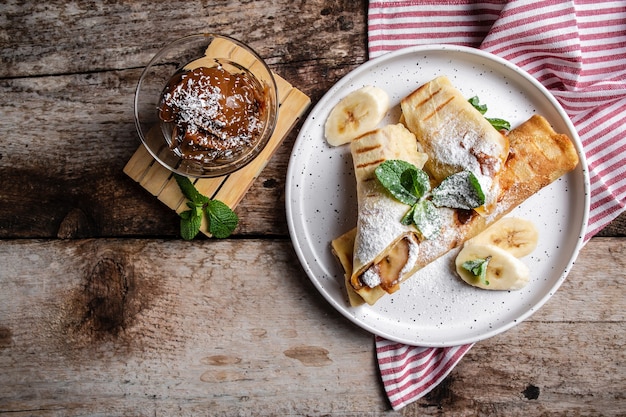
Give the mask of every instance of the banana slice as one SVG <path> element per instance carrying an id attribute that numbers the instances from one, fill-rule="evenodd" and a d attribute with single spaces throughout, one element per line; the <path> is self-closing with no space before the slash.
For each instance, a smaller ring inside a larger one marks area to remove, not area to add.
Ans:
<path id="1" fill-rule="evenodd" d="M 353 139 L 365 133 L 374 129 L 382 120 L 389 109 L 389 97 L 385 90 L 374 86 L 365 86 L 350 93 L 341 100 L 331 111 L 325 125 L 325 136 L 328 143 L 332 146 L 338 146 L 349 142 Z"/>
<path id="2" fill-rule="evenodd" d="M 512 217 L 508 217 L 500 220 L 467 242 L 470 244 L 493 245 L 505 250 L 518 258 L 524 257 L 529 254 L 537 247 L 539 234 L 533 223 L 525 219 Z"/>
<path id="3" fill-rule="evenodd" d="M 527 266 L 520 260 L 505 250 L 494 245 L 472 244 L 467 242 L 457 256 L 455 262 L 457 272 L 463 280 L 469 284 L 483 289 L 492 290 L 515 290 L 523 288 L 529 281 L 530 272 Z M 480 263 L 482 260 L 487 262 L 485 273 L 483 277 L 478 276 L 466 269 L 463 265 L 466 261 Z"/>

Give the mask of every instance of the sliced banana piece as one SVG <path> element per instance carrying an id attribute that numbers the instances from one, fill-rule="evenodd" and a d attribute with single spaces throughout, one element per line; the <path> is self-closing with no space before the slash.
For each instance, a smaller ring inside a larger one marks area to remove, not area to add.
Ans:
<path id="1" fill-rule="evenodd" d="M 515 290 L 523 288 L 529 281 L 530 273 L 529 268 L 520 260 L 505 250 L 494 245 L 484 244 L 474 244 L 467 242 L 457 256 L 455 262 L 457 272 L 462 279 L 469 284 L 483 289 L 494 290 Z M 487 262 L 486 271 L 484 278 L 475 275 L 462 265 L 468 261 L 476 261 L 480 262 L 482 260 Z"/>
<path id="2" fill-rule="evenodd" d="M 374 129 L 382 120 L 389 109 L 390 102 L 389 97 L 386 91 L 378 87 L 372 86 L 365 86 L 350 93 L 341 100 L 331 111 L 325 123 L 325 136 L 328 143 L 332 146 L 338 146 L 349 142 L 353 139 L 360 136 L 365 133 Z"/>
<path id="3" fill-rule="evenodd" d="M 518 258 L 524 257 L 532 252 L 537 247 L 539 236 L 538 231 L 532 222 L 521 218 L 511 217 L 507 217 L 500 220 L 467 242 L 470 244 L 493 245 L 505 250 Z"/>

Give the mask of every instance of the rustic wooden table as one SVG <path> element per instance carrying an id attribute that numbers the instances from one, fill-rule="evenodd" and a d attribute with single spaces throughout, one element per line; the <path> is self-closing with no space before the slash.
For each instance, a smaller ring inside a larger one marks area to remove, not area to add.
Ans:
<path id="1" fill-rule="evenodd" d="M 338 314 L 317 292 L 299 264 L 288 235 L 284 205 L 285 176 L 290 152 L 302 120 L 297 124 L 236 210 L 242 222 L 233 237 L 222 241 L 201 238 L 189 243 L 178 238 L 178 217 L 121 171 L 139 144 L 132 113 L 133 94 L 141 69 L 165 42 L 201 30 L 227 34 L 250 44 L 265 58 L 273 70 L 316 101 L 345 74 L 366 60 L 366 1 L 283 1 L 7 1 L 0 4 L 0 133 L 0 416 L 152 415 L 354 415 L 616 415 L 626 413 L 624 361 L 624 279 L 626 267 L 626 216 L 621 216 L 586 245 L 564 285 L 540 311 L 510 331 L 477 344 L 436 390 L 397 413 L 391 412 L 378 375 L 373 337 Z"/>

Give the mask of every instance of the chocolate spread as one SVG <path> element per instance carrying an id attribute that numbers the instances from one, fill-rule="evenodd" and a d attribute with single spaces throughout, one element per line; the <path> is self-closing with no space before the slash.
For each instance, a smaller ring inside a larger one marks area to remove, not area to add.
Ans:
<path id="1" fill-rule="evenodd" d="M 172 130 L 170 146 L 183 158 L 194 160 L 204 163 L 210 163 L 220 159 L 227 159 L 241 153 L 254 144 L 261 137 L 265 124 L 267 107 L 264 90 L 251 75 L 244 73 L 230 73 L 221 66 L 214 67 L 199 67 L 190 71 L 179 72 L 173 76 L 163 91 L 159 105 L 159 117 L 164 122 L 173 124 L 168 128 Z"/>

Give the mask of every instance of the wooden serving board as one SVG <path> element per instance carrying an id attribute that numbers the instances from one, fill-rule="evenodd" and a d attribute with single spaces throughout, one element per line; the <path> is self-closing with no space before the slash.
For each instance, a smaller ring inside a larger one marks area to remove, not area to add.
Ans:
<path id="1" fill-rule="evenodd" d="M 275 79 L 278 91 L 279 110 L 275 129 L 268 143 L 261 153 L 251 162 L 243 168 L 228 175 L 213 178 L 191 179 L 198 191 L 208 197 L 222 201 L 234 210 L 243 197 L 292 128 L 310 105 L 310 98 L 289 83 L 277 74 L 273 74 Z M 125 166 L 123 171 L 159 200 L 178 213 L 187 210 L 186 199 L 181 192 L 171 172 L 155 160 L 142 143 Z M 257 62 L 253 56 L 233 43 L 226 41 L 214 41 L 209 48 L 215 53 L 215 48 L 221 48 L 223 55 L 232 58 L 236 58 L 237 62 L 249 62 L 248 69 Z M 204 218 L 200 231 L 209 236 L 207 225 Z"/>

